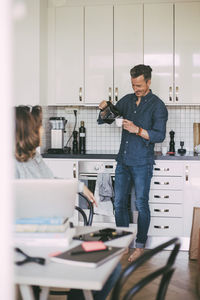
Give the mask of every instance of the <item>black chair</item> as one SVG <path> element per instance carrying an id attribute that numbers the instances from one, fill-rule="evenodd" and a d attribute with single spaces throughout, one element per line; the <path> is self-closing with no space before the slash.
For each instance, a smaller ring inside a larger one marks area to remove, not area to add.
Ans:
<path id="1" fill-rule="evenodd" d="M 160 276 L 161 277 L 159 286 L 156 297 L 156 300 L 164 300 L 170 280 L 172 276 L 175 269 L 174 264 L 176 257 L 180 248 L 180 242 L 178 238 L 174 238 L 150 250 L 144 252 L 139 258 L 134 261 L 124 269 L 119 278 L 114 288 L 112 293 L 111 300 L 129 300 L 135 297 L 133 296 L 138 293 L 141 289 L 152 281 L 156 278 Z M 163 250 L 170 245 L 174 245 L 173 249 L 170 253 L 169 257 L 165 264 L 141 279 L 133 286 L 127 291 L 125 295 L 121 299 L 120 294 L 124 285 L 132 274 L 134 276 L 133 272 L 150 259 L 155 255 Z"/>
<path id="2" fill-rule="evenodd" d="M 85 199 L 83 200 L 86 200 L 89 210 L 89 215 L 87 219 L 87 216 L 83 209 L 77 206 L 75 206 L 75 209 L 81 214 L 83 218 L 84 226 L 90 226 L 92 225 L 94 212 L 93 205 L 86 196 L 82 193 L 77 193 L 83 198 Z"/>

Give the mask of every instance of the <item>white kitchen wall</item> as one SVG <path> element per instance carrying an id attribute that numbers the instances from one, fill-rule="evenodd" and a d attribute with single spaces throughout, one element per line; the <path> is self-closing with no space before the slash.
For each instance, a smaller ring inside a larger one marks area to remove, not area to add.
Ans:
<path id="1" fill-rule="evenodd" d="M 68 121 L 66 126 L 65 141 L 65 145 L 73 130 L 75 122 L 75 118 L 73 110 L 77 110 L 77 122 L 76 131 L 80 126 L 80 121 L 84 120 L 86 129 L 86 147 L 87 151 L 98 150 L 104 150 L 116 152 L 118 151 L 120 143 L 121 132 L 121 128 L 117 128 L 115 124 L 107 125 L 109 124 L 97 125 L 97 118 L 99 113 L 99 109 L 92 107 L 43 107 L 43 124 L 45 131 L 42 150 L 43 152 L 50 148 L 50 132 L 49 117 L 56 116 L 60 116 L 65 117 Z M 169 118 L 168 116 L 166 139 L 162 144 L 156 144 L 155 150 L 160 151 L 162 146 L 167 146 L 169 149 L 169 144 L 170 138 L 169 133 L 171 130 L 175 131 L 175 148 L 177 151 L 180 147 L 180 141 L 184 141 L 184 147 L 189 151 L 193 151 L 193 122 L 200 122 L 200 107 L 188 106 L 169 106 L 168 108 Z M 71 147 L 72 140 L 71 138 L 69 145 Z"/>

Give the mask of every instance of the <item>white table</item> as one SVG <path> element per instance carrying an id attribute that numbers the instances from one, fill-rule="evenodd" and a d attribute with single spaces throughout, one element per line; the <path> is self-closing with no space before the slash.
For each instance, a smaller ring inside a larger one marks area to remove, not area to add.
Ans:
<path id="1" fill-rule="evenodd" d="M 123 254 L 116 256 L 102 265 L 96 268 L 91 268 L 72 266 L 67 265 L 50 261 L 47 254 L 57 251 L 63 251 L 80 244 L 80 241 L 73 241 L 70 245 L 70 247 L 56 246 L 42 246 L 42 247 L 26 245 L 17 245 L 26 253 L 32 256 L 39 256 L 47 259 L 46 264 L 42 266 L 35 263 L 28 263 L 21 266 L 15 266 L 15 274 L 14 278 L 15 284 L 18 284 L 22 295 L 23 300 L 34 300 L 33 292 L 31 286 L 33 285 L 40 286 L 41 289 L 40 300 L 46 300 L 48 297 L 50 287 L 63 288 L 68 288 L 83 289 L 85 297 L 89 300 L 93 299 L 90 289 L 95 290 L 101 290 L 110 275 L 120 260 Z M 132 234 L 107 242 L 108 245 L 122 247 L 127 247 L 136 235 L 136 230 L 133 228 L 121 228 L 132 232 Z M 81 234 L 101 229 L 100 227 L 77 227 L 76 234 Z"/>

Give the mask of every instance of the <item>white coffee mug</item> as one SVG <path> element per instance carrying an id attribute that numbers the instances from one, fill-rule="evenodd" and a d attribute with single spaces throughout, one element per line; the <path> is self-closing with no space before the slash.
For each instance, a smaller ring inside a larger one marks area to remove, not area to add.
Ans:
<path id="1" fill-rule="evenodd" d="M 166 155 L 168 151 L 166 146 L 163 146 L 162 149 L 162 155 Z"/>
<path id="2" fill-rule="evenodd" d="M 121 127 L 123 122 L 123 118 L 116 118 L 115 121 L 117 126 L 120 127 Z"/>

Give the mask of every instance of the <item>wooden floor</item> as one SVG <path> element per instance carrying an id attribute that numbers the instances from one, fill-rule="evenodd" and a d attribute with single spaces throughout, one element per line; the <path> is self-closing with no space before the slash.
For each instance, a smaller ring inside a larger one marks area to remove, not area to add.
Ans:
<path id="1" fill-rule="evenodd" d="M 167 291 L 166 300 L 195 300 L 200 299 L 200 297 L 197 297 L 196 288 L 196 282 L 198 266 L 197 265 L 197 261 L 192 261 L 188 259 L 188 252 L 184 251 L 180 251 L 178 254 L 175 265 L 176 267 L 175 273 L 174 273 Z M 143 266 L 142 266 L 136 271 L 134 273 L 126 284 L 123 290 L 123 294 L 143 276 L 151 271 L 155 268 L 162 264 L 163 260 L 167 259 L 169 255 L 169 251 L 164 251 L 153 258 L 153 259 Z M 134 300 L 151 300 L 155 299 L 155 293 L 157 289 L 158 284 L 158 280 L 154 280 L 150 285 L 146 287 L 135 296 Z M 121 261 L 123 269 L 128 263 L 127 259 L 128 255 L 124 255 Z M 109 300 L 110 296 L 106 299 Z"/>

